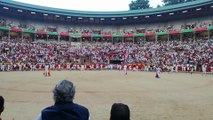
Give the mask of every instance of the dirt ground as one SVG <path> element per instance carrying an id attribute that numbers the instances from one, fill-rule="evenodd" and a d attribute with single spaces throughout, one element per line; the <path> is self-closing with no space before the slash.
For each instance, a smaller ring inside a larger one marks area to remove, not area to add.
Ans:
<path id="1" fill-rule="evenodd" d="M 6 98 L 5 110 L 2 114 L 3 120 L 34 120 L 42 109 L 53 104 L 52 93 L 51 91 L 55 85 L 59 80 L 66 79 L 70 80 L 76 85 L 76 95 L 74 101 L 76 103 L 82 104 L 88 108 L 90 112 L 91 120 L 109 120 L 111 105 L 116 102 L 121 102 L 126 104 L 130 107 L 131 115 L 131 120 L 213 120 L 213 75 L 192 74 L 186 73 L 162 73 L 160 80 L 154 77 L 155 73 L 149 72 L 129 72 L 128 75 L 124 75 L 122 71 L 53 71 L 51 77 L 46 77 L 42 76 L 42 71 L 36 72 L 0 72 L 0 95 L 2 95 Z"/>

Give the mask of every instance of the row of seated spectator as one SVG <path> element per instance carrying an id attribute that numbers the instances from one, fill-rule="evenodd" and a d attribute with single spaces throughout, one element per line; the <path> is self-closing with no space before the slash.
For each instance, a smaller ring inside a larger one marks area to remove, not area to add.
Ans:
<path id="1" fill-rule="evenodd" d="M 105 66 L 109 65 L 113 61 L 119 60 L 122 61 L 126 64 L 142 64 L 147 67 L 154 66 L 168 67 L 171 66 L 182 66 L 182 68 L 188 68 L 189 66 L 195 68 L 195 70 L 201 68 L 202 65 L 206 65 L 209 68 L 213 66 L 213 44 L 212 40 L 206 41 L 199 41 L 201 40 L 191 42 L 189 41 L 181 42 L 183 41 L 165 41 L 145 42 L 141 45 L 129 43 L 107 43 L 97 44 L 95 43 L 91 44 L 87 43 L 83 43 L 79 45 L 73 45 L 68 42 L 64 42 L 56 43 L 58 42 L 43 43 L 27 41 L 24 42 L 19 40 L 13 39 L 12 41 L 4 40 L 0 41 L 0 69 L 5 72 L 6 66 L 12 70 L 18 70 L 15 68 L 19 67 L 18 71 L 19 70 L 24 70 L 19 66 L 27 66 L 31 69 L 25 69 L 30 70 L 36 66 L 40 66 L 44 65 L 48 63 L 51 67 L 51 69 L 57 69 L 60 65 L 62 68 L 71 69 L 71 65 L 76 64 L 87 64 L 85 63 L 94 64 L 102 64 Z M 63 68 L 62 66 L 67 66 Z"/>

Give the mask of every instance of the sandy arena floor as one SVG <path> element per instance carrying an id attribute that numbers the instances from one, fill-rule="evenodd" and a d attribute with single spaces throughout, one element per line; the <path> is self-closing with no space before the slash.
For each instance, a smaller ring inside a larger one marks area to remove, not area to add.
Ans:
<path id="1" fill-rule="evenodd" d="M 213 120 L 213 75 L 208 75 L 181 73 L 174 73 L 170 74 L 166 73 L 161 73 L 162 77 L 159 79 L 154 78 L 155 73 L 147 72 L 129 72 L 127 76 L 124 75 L 122 71 L 56 71 L 52 72 L 52 76 L 46 78 L 42 75 L 42 71 L 38 72 L 0 72 L 0 95 L 4 96 L 6 100 L 5 110 L 2 115 L 3 120 L 34 120 L 42 109 L 53 104 L 52 95 L 51 91 L 55 85 L 59 80 L 66 79 L 71 80 L 76 86 L 76 96 L 74 101 L 85 106 L 90 110 L 91 120 L 109 120 L 111 105 L 116 102 L 121 102 L 129 105 L 131 113 L 131 120 Z"/>

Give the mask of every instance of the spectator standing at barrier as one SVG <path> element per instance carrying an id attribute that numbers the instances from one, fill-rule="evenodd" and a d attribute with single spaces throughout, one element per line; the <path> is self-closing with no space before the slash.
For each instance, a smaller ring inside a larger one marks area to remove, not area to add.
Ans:
<path id="1" fill-rule="evenodd" d="M 53 90 L 53 95 L 55 103 L 53 106 L 48 107 L 44 109 L 38 117 L 37 120 L 89 120 L 89 110 L 85 107 L 81 105 L 74 103 L 73 101 L 75 94 L 75 87 L 71 81 L 66 80 L 62 80 L 57 84 Z"/>
<path id="2" fill-rule="evenodd" d="M 111 108 L 110 116 L 110 120 L 130 120 L 130 112 L 129 108 L 126 104 L 120 103 L 114 103 Z"/>
<path id="3" fill-rule="evenodd" d="M 50 75 L 49 66 L 47 63 L 45 66 L 44 76 L 45 74 L 46 77 Z"/>
<path id="4" fill-rule="evenodd" d="M 124 69 L 123 67 L 124 73 L 126 76 L 127 74 L 127 66 L 128 65 L 124 64 Z"/>
<path id="5" fill-rule="evenodd" d="M 159 78 L 160 78 L 161 69 L 162 68 L 158 67 L 156 69 L 156 76 L 154 77 Z"/>
<path id="6" fill-rule="evenodd" d="M 204 63 L 202 66 L 202 73 L 205 74 L 206 74 L 206 65 Z"/>

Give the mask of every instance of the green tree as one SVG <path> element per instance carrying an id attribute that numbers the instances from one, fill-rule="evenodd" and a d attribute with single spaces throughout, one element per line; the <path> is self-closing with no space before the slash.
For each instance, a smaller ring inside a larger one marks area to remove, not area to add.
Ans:
<path id="1" fill-rule="evenodd" d="M 173 5 L 181 3 L 189 2 L 193 1 L 197 1 L 195 0 L 162 0 L 162 1 L 166 7 L 168 5 Z"/>
<path id="2" fill-rule="evenodd" d="M 197 1 L 195 0 L 186 0 L 186 2 Z"/>
<path id="3" fill-rule="evenodd" d="M 149 1 L 150 0 L 135 0 L 131 1 L 131 3 L 129 5 L 129 9 L 132 10 L 145 9 L 150 8 Z"/>
<path id="4" fill-rule="evenodd" d="M 158 4 L 157 7 L 157 8 L 162 7 L 162 6 Z"/>

